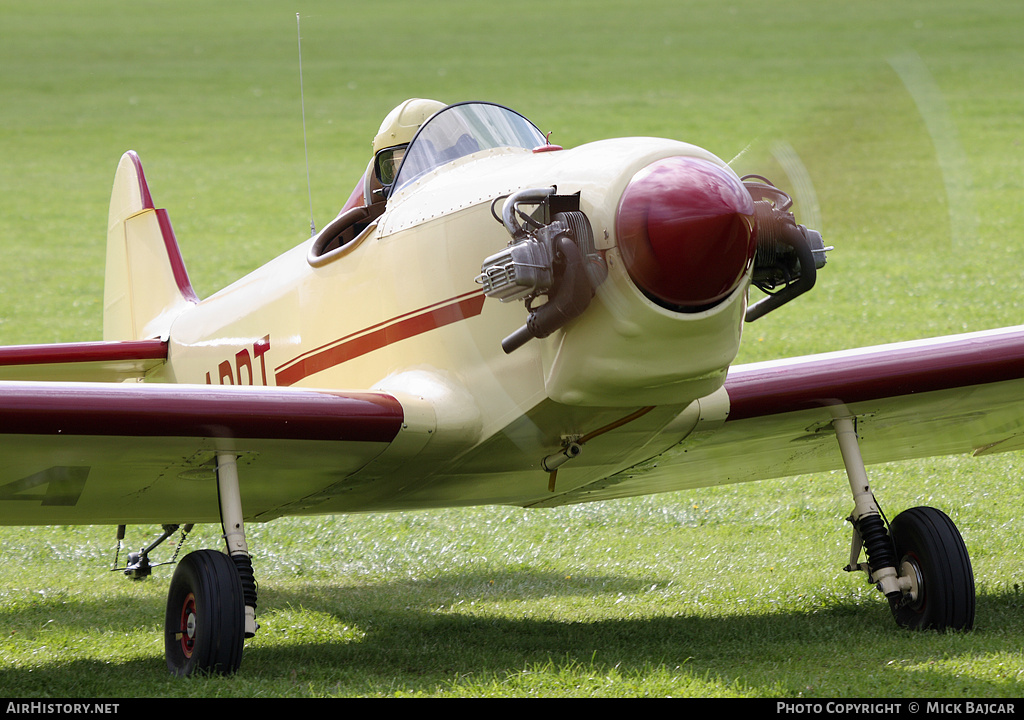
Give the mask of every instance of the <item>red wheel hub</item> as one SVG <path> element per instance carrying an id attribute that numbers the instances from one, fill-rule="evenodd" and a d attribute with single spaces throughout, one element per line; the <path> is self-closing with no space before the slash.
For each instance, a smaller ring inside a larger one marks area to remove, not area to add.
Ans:
<path id="1" fill-rule="evenodd" d="M 182 652 L 186 658 L 191 658 L 194 649 L 196 629 L 196 607 L 195 598 L 193 593 L 189 593 L 184 600 L 181 613 L 179 634 Z"/>

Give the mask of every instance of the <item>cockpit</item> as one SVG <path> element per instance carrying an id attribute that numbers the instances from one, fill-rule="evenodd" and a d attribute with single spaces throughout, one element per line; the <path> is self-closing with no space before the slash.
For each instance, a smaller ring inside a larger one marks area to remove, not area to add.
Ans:
<path id="1" fill-rule="evenodd" d="M 468 102 L 448 106 L 434 114 L 422 125 L 405 151 L 393 183 L 385 192 L 388 196 L 433 170 L 457 159 L 480 151 L 501 148 L 519 148 L 531 150 L 545 144 L 545 136 L 535 125 L 518 113 L 500 105 L 482 102 Z"/>
<path id="2" fill-rule="evenodd" d="M 397 107 L 386 119 L 373 143 L 378 147 L 362 183 L 338 216 L 317 237 L 309 251 L 309 263 L 315 266 L 326 264 L 357 244 L 385 211 L 388 198 L 414 181 L 451 162 L 481 151 L 508 149 L 517 150 L 533 150 L 546 144 L 545 136 L 535 125 L 518 113 L 503 106 L 485 102 L 469 102 L 446 106 L 433 101 L 411 100 Z M 418 129 L 409 141 L 407 134 L 417 125 Z M 432 105 L 441 107 L 434 113 Z"/>

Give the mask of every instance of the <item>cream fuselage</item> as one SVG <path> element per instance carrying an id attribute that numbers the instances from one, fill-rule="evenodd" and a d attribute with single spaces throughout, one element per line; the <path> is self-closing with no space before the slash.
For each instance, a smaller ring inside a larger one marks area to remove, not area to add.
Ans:
<path id="1" fill-rule="evenodd" d="M 541 461 L 568 441 L 600 429 L 644 407 L 656 406 L 644 416 L 594 439 L 582 455 L 560 469 L 556 491 L 575 489 L 648 458 L 684 438 L 699 422 L 721 420 L 727 404 L 719 390 L 739 345 L 748 279 L 711 310 L 683 313 L 660 307 L 638 290 L 624 268 L 617 245 L 616 216 L 622 194 L 636 173 L 662 157 L 698 157 L 725 167 L 715 156 L 686 143 L 650 138 L 627 138 L 551 152 L 492 150 L 469 155 L 437 169 L 391 196 L 383 214 L 343 249 L 313 265 L 308 259 L 313 238 L 179 315 L 170 326 L 168 362 L 156 379 L 184 383 L 292 385 L 311 388 L 384 391 L 401 399 L 406 415 L 405 449 L 394 451 L 416 459 L 384 465 L 378 482 L 390 486 L 388 493 L 353 494 L 345 507 L 319 507 L 319 512 L 360 508 L 367 509 L 494 502 L 532 504 L 552 495 Z M 506 355 L 500 341 L 526 321 L 524 305 L 485 298 L 475 280 L 483 259 L 505 247 L 511 238 L 492 212 L 493 202 L 523 188 L 555 186 L 560 195 L 576 194 L 608 266 L 608 275 L 583 315 L 555 333 Z"/>

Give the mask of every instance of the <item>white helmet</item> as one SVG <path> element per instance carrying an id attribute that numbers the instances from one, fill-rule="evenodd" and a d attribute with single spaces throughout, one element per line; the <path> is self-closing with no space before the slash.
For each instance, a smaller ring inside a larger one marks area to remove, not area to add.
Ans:
<path id="1" fill-rule="evenodd" d="M 406 145 L 410 142 L 421 125 L 432 115 L 447 106 L 437 101 L 424 99 L 409 99 L 402 103 L 391 111 L 384 119 L 377 134 L 373 140 L 373 150 L 375 154 L 383 149 L 399 145 Z"/>
<path id="2" fill-rule="evenodd" d="M 375 160 L 375 172 L 383 185 L 389 186 L 393 181 L 405 149 L 411 141 L 422 124 L 431 116 L 447 106 L 437 101 L 426 99 L 409 99 L 395 108 L 385 117 L 372 143 Z"/>

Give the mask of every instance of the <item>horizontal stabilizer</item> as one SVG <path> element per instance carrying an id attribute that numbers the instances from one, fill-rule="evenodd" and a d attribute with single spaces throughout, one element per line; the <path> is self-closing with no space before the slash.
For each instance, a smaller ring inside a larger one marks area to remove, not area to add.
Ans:
<path id="1" fill-rule="evenodd" d="M 143 379 L 147 373 L 163 364 L 167 356 L 167 344 L 159 340 L 120 342 L 92 342 L 0 347 L 0 380 L 11 381 L 113 382 Z"/>

